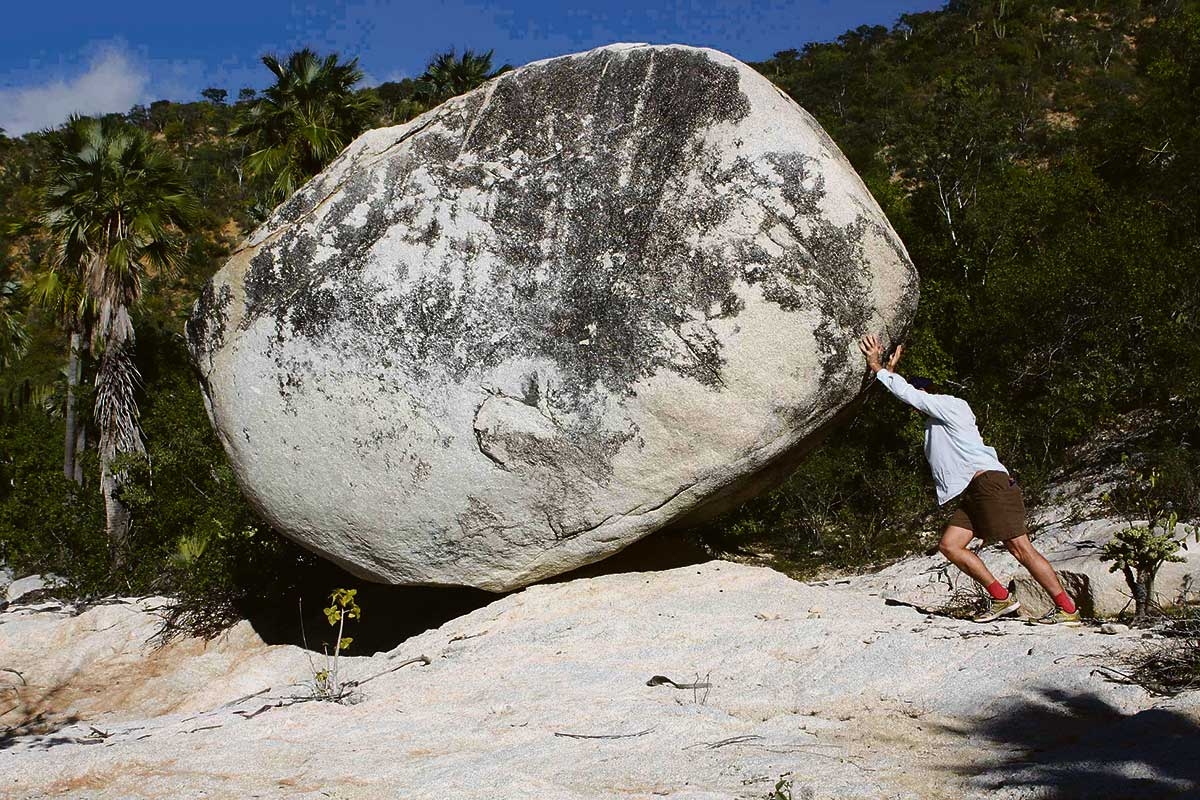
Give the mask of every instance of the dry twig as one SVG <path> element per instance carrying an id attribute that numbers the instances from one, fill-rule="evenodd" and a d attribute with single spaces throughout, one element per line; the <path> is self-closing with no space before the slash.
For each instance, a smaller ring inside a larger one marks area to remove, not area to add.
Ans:
<path id="1" fill-rule="evenodd" d="M 654 729 L 652 728 L 629 734 L 604 734 L 596 735 L 567 733 L 563 732 L 555 732 L 553 736 L 560 737 L 578 739 L 617 739 L 634 738 L 646 735 Z"/>

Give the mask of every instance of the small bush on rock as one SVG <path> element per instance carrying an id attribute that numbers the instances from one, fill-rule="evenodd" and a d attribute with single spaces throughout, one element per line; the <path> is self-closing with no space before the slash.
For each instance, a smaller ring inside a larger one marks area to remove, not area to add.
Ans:
<path id="1" fill-rule="evenodd" d="M 1179 518 L 1171 498 L 1162 490 L 1161 473 L 1156 467 L 1145 472 L 1129 465 L 1129 457 L 1122 458 L 1127 467 L 1125 479 L 1114 489 L 1105 495 L 1105 499 L 1127 519 L 1130 526 L 1116 534 L 1102 549 L 1101 560 L 1113 562 L 1109 571 L 1123 573 L 1135 601 L 1134 622 L 1143 624 L 1148 618 L 1154 603 L 1154 582 L 1161 564 L 1184 561 L 1177 553 L 1183 546 L 1177 537 Z"/>
<path id="2" fill-rule="evenodd" d="M 811 787 L 794 787 L 794 776 L 781 776 L 776 783 L 772 792 L 766 796 L 766 800 L 813 800 L 814 792 Z"/>

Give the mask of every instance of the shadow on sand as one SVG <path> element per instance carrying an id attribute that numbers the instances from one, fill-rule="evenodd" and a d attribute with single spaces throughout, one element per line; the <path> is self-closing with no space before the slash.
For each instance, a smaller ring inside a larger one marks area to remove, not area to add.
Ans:
<path id="1" fill-rule="evenodd" d="M 1016 701 L 998 715 L 979 724 L 946 729 L 995 750 L 992 761 L 954 769 L 982 790 L 1014 792 L 1015 796 L 1054 800 L 1160 800 L 1200 797 L 1200 724 L 1185 714 L 1164 707 L 1125 714 L 1095 694 L 1043 689 Z"/>
<path id="2" fill-rule="evenodd" d="M 310 650 L 320 653 L 324 643 L 331 647 L 337 632 L 328 623 L 322 611 L 329 603 L 329 593 L 335 588 L 357 588 L 356 599 L 362 611 L 362 619 L 349 623 L 344 634 L 354 638 L 350 654 L 363 655 L 392 650 L 407 639 L 497 601 L 506 595 L 465 587 L 399 587 L 365 581 L 324 560 L 319 560 L 301 576 L 299 591 L 285 604 L 243 609 L 244 614 L 266 643 L 304 646 L 305 636 Z M 557 582 L 626 572 L 657 571 L 705 562 L 712 559 L 693 539 L 681 534 L 664 531 L 647 537 L 605 560 L 547 580 Z"/>

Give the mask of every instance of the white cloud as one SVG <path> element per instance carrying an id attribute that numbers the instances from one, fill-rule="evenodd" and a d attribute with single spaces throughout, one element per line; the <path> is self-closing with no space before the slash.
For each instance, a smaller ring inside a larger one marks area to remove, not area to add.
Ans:
<path id="1" fill-rule="evenodd" d="M 125 112 L 134 105 L 145 100 L 150 76 L 146 68 L 133 60 L 114 45 L 100 51 L 92 58 L 86 71 L 71 79 L 55 79 L 39 85 L 0 89 L 0 126 L 8 136 L 17 136 L 33 131 L 59 125 L 72 113 L 91 115 L 113 112 Z"/>

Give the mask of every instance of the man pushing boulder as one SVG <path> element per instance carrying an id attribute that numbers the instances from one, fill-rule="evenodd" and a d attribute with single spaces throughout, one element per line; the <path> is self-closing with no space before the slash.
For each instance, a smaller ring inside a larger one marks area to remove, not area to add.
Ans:
<path id="1" fill-rule="evenodd" d="M 936 483 L 939 506 L 959 500 L 940 539 L 939 550 L 952 563 L 986 588 L 992 600 L 989 608 L 974 619 L 985 623 L 1018 611 L 1020 604 L 996 579 L 978 555 L 967 547 L 976 536 L 986 544 L 1001 542 L 1053 599 L 1056 607 L 1036 621 L 1047 624 L 1081 625 L 1080 615 L 1048 561 L 1034 548 L 1028 537 L 1022 491 L 999 460 L 994 449 L 984 444 L 977 427 L 975 416 L 965 400 L 936 392 L 932 379 L 915 377 L 911 383 L 893 371 L 904 349 L 899 345 L 884 367 L 882 360 L 885 351 L 877 337 L 867 334 L 858 344 L 871 370 L 888 391 L 925 416 L 924 451 Z"/>

